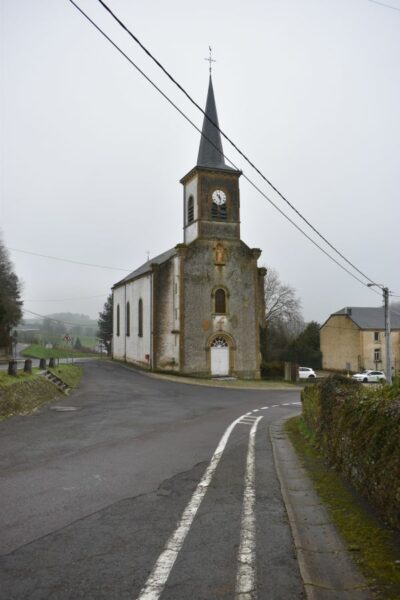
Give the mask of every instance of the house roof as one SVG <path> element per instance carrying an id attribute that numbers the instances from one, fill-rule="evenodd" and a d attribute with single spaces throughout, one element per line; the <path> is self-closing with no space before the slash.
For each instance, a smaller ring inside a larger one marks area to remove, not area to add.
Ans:
<path id="1" fill-rule="evenodd" d="M 202 167 L 215 168 L 227 170 L 234 170 L 225 164 L 221 136 L 220 132 L 212 82 L 211 75 L 210 75 L 208 91 L 204 118 L 197 162 L 197 167 Z"/>
<path id="2" fill-rule="evenodd" d="M 385 325 L 384 306 L 379 307 L 345 307 L 329 316 L 348 316 L 360 329 L 367 330 L 374 330 L 385 329 Z M 390 313 L 391 329 L 400 329 L 400 313 L 391 308 Z"/>
<path id="3" fill-rule="evenodd" d="M 171 258 L 176 255 L 176 249 L 175 247 L 155 257 L 150 259 L 117 283 L 112 288 L 116 288 L 151 271 L 153 264 L 161 265 L 162 263 L 166 262 Z"/>

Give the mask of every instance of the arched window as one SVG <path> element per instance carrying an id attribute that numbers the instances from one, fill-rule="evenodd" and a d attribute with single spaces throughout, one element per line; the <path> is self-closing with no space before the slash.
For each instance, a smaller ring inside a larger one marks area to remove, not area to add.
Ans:
<path id="1" fill-rule="evenodd" d="M 192 223 L 194 220 L 194 201 L 193 196 L 190 196 L 188 200 L 187 211 L 187 217 L 188 223 Z"/>
<path id="2" fill-rule="evenodd" d="M 225 338 L 220 336 L 218 336 L 212 341 L 211 346 L 211 347 L 216 348 L 224 348 L 229 347 L 227 342 Z"/>
<path id="3" fill-rule="evenodd" d="M 130 336 L 130 305 L 129 300 L 126 304 L 126 336 Z"/>
<path id="4" fill-rule="evenodd" d="M 139 299 L 138 306 L 138 335 L 139 337 L 143 337 L 143 303 L 142 299 Z"/>
<path id="5" fill-rule="evenodd" d="M 116 313 L 116 321 L 117 319 L 116 328 L 116 333 L 118 337 L 120 334 L 120 307 L 118 303 Z"/>
<path id="6" fill-rule="evenodd" d="M 226 295 L 225 290 L 221 289 L 217 289 L 215 292 L 215 313 L 221 314 L 225 314 L 226 312 Z"/>

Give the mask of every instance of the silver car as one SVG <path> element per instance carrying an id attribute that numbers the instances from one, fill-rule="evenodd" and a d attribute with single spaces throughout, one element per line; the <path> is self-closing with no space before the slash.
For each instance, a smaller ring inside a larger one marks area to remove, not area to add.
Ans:
<path id="1" fill-rule="evenodd" d="M 352 377 L 354 380 L 365 383 L 369 383 L 386 382 L 386 377 L 384 371 L 370 370 L 366 370 L 361 373 L 354 374 Z"/>

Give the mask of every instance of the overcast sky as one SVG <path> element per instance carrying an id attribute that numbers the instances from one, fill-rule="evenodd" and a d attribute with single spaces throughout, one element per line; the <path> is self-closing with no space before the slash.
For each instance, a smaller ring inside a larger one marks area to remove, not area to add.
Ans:
<path id="1" fill-rule="evenodd" d="M 215 62 L 213 79 L 220 126 L 311 223 L 367 276 L 400 294 L 400 118 L 400 0 L 387 0 L 398 11 L 367 0 L 256 0 L 151 1 L 107 0 L 108 4 L 200 104 L 204 107 L 208 82 L 207 46 L 212 45 Z M 2 9 L 1 141 L 2 165 L 0 228 L 4 243 L 11 248 L 131 271 L 151 257 L 182 242 L 182 189 L 178 180 L 195 165 L 200 136 L 66 0 L 0 0 Z M 302 302 L 304 319 L 322 322 L 333 312 L 345 306 L 378 306 L 381 297 L 351 278 L 309 242 L 242 178 L 241 183 L 242 238 L 249 246 L 262 248 L 261 263 L 278 269 L 281 279 L 294 287 Z M 127 272 L 68 264 L 11 250 L 11 257 L 23 285 L 24 308 L 40 314 L 68 311 L 97 316 L 112 285 Z M 202 116 L 115 23 L 96 0 L 75 0 L 201 128 Z M 297 218 L 225 141 L 224 152 L 291 217 Z"/>

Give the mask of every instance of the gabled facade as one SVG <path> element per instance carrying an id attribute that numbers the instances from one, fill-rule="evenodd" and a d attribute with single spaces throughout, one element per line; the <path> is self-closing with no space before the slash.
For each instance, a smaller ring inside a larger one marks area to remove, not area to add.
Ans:
<path id="1" fill-rule="evenodd" d="M 135 363 L 156 370 L 173 371 L 194 376 L 236 376 L 246 378 L 258 378 L 260 374 L 259 328 L 264 325 L 264 269 L 256 266 L 261 250 L 249 248 L 240 238 L 240 201 L 239 180 L 241 173 L 225 165 L 212 84 L 210 77 L 206 108 L 197 163 L 181 180 L 183 186 L 184 242 L 143 265 L 114 286 L 114 318 L 113 357 Z"/>
<path id="2" fill-rule="evenodd" d="M 320 341 L 323 358 L 323 368 L 334 370 L 346 370 L 349 364 L 349 370 L 354 371 L 365 369 L 374 369 L 386 371 L 385 320 L 383 307 L 346 307 L 332 314 L 322 326 L 320 330 Z M 400 371 L 400 314 L 391 310 L 392 365 L 396 374 Z"/>

